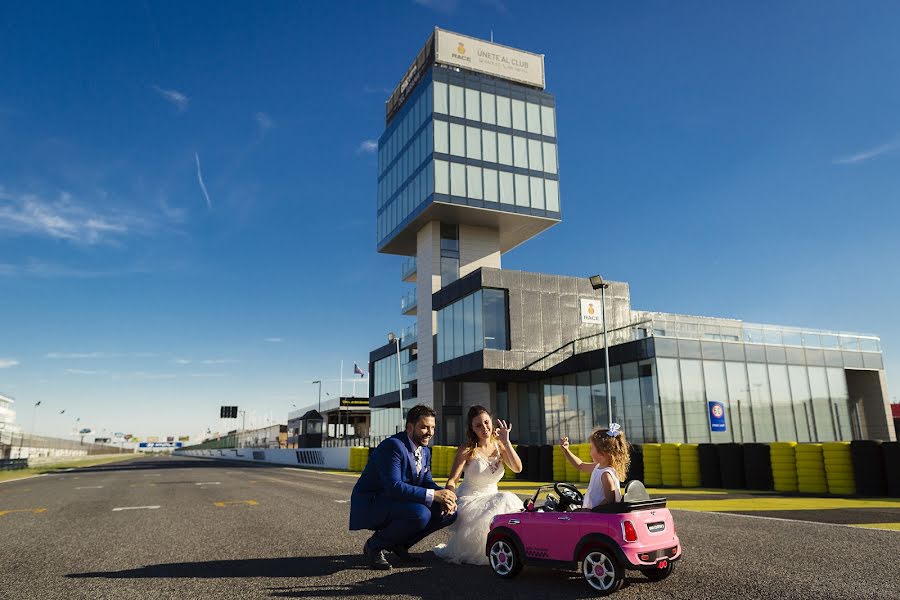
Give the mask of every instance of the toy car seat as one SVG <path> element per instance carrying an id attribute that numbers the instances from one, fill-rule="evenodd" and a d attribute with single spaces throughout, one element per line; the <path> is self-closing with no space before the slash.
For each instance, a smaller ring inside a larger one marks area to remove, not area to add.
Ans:
<path id="1" fill-rule="evenodd" d="M 650 497 L 643 483 L 638 480 L 630 480 L 625 486 L 622 501 L 626 503 L 636 502 L 650 500 Z"/>

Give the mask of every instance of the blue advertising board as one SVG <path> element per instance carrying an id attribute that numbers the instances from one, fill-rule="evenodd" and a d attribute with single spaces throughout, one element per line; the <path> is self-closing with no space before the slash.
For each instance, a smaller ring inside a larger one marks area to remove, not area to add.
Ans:
<path id="1" fill-rule="evenodd" d="M 717 401 L 708 401 L 709 411 L 710 432 L 722 432 L 726 431 L 726 425 L 724 403 Z"/>
<path id="2" fill-rule="evenodd" d="M 181 442 L 139 442 L 139 448 L 181 448 L 184 444 Z"/>

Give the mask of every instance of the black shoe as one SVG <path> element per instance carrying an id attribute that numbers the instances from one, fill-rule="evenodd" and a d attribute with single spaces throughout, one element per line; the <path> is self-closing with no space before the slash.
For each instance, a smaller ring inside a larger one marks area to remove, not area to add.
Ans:
<path id="1" fill-rule="evenodd" d="M 370 547 L 369 540 L 364 544 L 363 553 L 368 560 L 368 565 L 371 569 L 380 570 L 391 570 L 392 568 L 391 564 L 386 560 L 383 550 L 375 550 Z"/>
<path id="2" fill-rule="evenodd" d="M 421 556 L 410 554 L 407 548 L 401 546 L 397 546 L 390 549 L 389 551 L 393 553 L 401 563 L 412 564 L 422 563 L 423 561 Z"/>

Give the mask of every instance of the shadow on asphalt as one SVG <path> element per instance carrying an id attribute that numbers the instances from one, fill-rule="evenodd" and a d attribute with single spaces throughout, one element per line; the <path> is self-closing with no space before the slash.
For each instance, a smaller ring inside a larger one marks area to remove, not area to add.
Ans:
<path id="1" fill-rule="evenodd" d="M 325 577 L 349 569 L 364 569 L 365 565 L 363 557 L 338 555 L 332 556 L 297 557 L 174 563 L 154 565 L 119 571 L 76 573 L 66 575 L 67 578 L 99 578 L 122 579 L 162 578 L 248 578 L 259 577 L 266 578 L 289 577 Z"/>
<path id="2" fill-rule="evenodd" d="M 136 472 L 150 470 L 207 469 L 212 468 L 245 469 L 262 468 L 266 469 L 277 468 L 283 468 L 287 465 L 279 465 L 267 463 L 251 463 L 243 461 L 232 461 L 225 459 L 191 459 L 186 458 L 177 460 L 142 460 L 132 463 L 127 462 L 76 468 L 71 471 L 64 468 L 46 472 L 49 474 L 70 474 L 74 472 L 82 473 L 99 472 Z"/>

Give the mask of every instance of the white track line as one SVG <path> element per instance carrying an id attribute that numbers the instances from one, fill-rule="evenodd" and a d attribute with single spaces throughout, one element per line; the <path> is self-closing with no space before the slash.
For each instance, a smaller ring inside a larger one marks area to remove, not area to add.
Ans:
<path id="1" fill-rule="evenodd" d="M 199 482 L 194 484 L 200 486 L 205 485 L 220 485 L 221 483 L 217 481 L 215 482 Z"/>
<path id="2" fill-rule="evenodd" d="M 101 486 L 82 486 L 74 488 L 77 490 L 88 489 L 101 489 L 105 486 L 99 485 Z"/>
<path id="3" fill-rule="evenodd" d="M 130 510 L 147 509 L 158 509 L 161 507 L 158 505 L 154 505 L 152 506 L 146 506 L 124 507 L 120 507 L 114 508 L 111 510 L 115 512 L 118 511 Z"/>
<path id="4" fill-rule="evenodd" d="M 717 515 L 723 515 L 753 519 L 761 519 L 785 522 L 794 523 L 798 523 L 850 528 L 857 530 L 888 531 L 899 533 L 896 530 L 866 527 L 862 527 L 852 524 L 831 523 L 778 517 L 774 517 L 759 515 L 751 515 L 735 513 L 714 511 L 701 511 L 689 509 L 671 509 L 677 511 Z"/>

